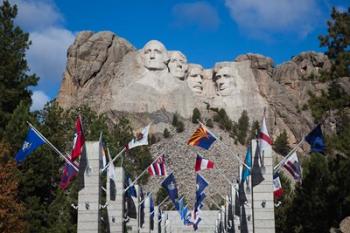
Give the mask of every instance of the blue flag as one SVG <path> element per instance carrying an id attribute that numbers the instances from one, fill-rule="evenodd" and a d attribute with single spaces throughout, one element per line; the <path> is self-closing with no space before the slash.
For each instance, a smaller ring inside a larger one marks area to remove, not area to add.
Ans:
<path id="1" fill-rule="evenodd" d="M 179 209 L 177 201 L 178 197 L 178 191 L 176 185 L 175 177 L 174 177 L 173 173 L 171 173 L 162 181 L 161 186 L 165 188 L 168 194 L 170 199 L 171 199 L 177 210 Z"/>
<path id="2" fill-rule="evenodd" d="M 201 209 L 203 205 L 203 203 L 202 203 L 206 196 L 205 193 L 201 193 L 197 198 L 195 204 L 195 209 L 196 213 L 199 209 Z"/>
<path id="3" fill-rule="evenodd" d="M 177 201 L 178 203 L 178 210 L 181 216 L 181 212 L 184 206 L 184 198 L 182 197 Z"/>
<path id="4" fill-rule="evenodd" d="M 46 142 L 35 132 L 33 128 L 30 128 L 28 132 L 25 140 L 22 146 L 22 147 L 17 153 L 15 157 L 15 158 L 17 162 L 18 163 L 22 161 L 32 152 L 40 146 Z"/>
<path id="5" fill-rule="evenodd" d="M 152 196 L 152 194 L 149 194 L 150 204 L 150 215 L 153 220 L 154 217 L 154 204 Z"/>
<path id="6" fill-rule="evenodd" d="M 136 190 L 134 185 L 133 185 L 126 191 L 126 195 L 129 197 L 135 197 L 136 199 L 137 195 Z M 132 183 L 132 182 L 131 178 L 127 175 L 125 175 L 125 188 L 129 187 Z"/>
<path id="7" fill-rule="evenodd" d="M 315 152 L 324 153 L 325 147 L 325 142 L 321 127 L 321 124 L 319 124 L 305 137 L 305 140 L 310 144 L 311 148 L 311 152 Z"/>
<path id="8" fill-rule="evenodd" d="M 247 148 L 245 160 L 245 164 L 251 169 L 252 165 L 252 158 L 251 149 L 249 145 Z M 246 180 L 251 174 L 250 170 L 245 166 L 243 166 L 243 168 L 241 176 L 241 181 L 242 183 L 246 181 Z"/>
<path id="9" fill-rule="evenodd" d="M 183 208 L 182 207 L 181 214 L 181 220 L 184 220 L 184 225 L 185 223 L 185 222 L 187 215 L 188 211 L 188 207 L 187 206 Z"/>
<path id="10" fill-rule="evenodd" d="M 197 173 L 196 180 L 196 199 L 198 199 L 200 195 L 208 185 L 208 183 L 204 178 L 204 177 L 198 174 Z"/>

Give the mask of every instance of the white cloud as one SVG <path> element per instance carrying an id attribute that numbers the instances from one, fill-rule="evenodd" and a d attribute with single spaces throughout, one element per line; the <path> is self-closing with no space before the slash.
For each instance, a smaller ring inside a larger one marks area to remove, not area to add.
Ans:
<path id="1" fill-rule="evenodd" d="M 40 110 L 43 109 L 44 105 L 49 101 L 50 101 L 50 98 L 42 91 L 34 91 L 32 95 L 32 105 L 30 109 L 32 111 Z"/>
<path id="2" fill-rule="evenodd" d="M 209 30 L 215 29 L 219 26 L 220 20 L 218 14 L 216 10 L 213 6 L 208 3 L 204 1 L 198 1 L 200 2 L 186 3 L 181 3 L 177 4 L 173 7 L 172 12 L 175 18 L 174 24 L 177 26 L 183 26 L 194 25 L 199 27 L 203 29 L 211 29 Z"/>
<path id="3" fill-rule="evenodd" d="M 40 83 L 43 84 L 53 85 L 51 84 L 57 85 L 62 78 L 66 63 L 66 56 L 69 45 L 73 43 L 74 39 L 73 33 L 68 30 L 61 28 L 51 27 L 41 31 L 35 31 L 30 34 L 30 40 L 33 42 L 27 54 L 28 61 L 30 65 L 31 71 L 37 74 L 40 78 Z"/>
<path id="4" fill-rule="evenodd" d="M 321 11 L 315 0 L 237 0 L 225 0 L 225 4 L 228 9 L 233 20 L 243 29 L 254 34 L 264 33 L 265 35 L 269 33 L 293 33 L 299 36 L 303 36 L 308 35 L 319 22 Z"/>
<path id="5" fill-rule="evenodd" d="M 31 0 L 14 0 L 10 1 L 18 5 L 19 10 L 16 19 L 16 23 L 26 30 L 30 31 L 41 30 L 51 26 L 60 24 L 63 20 L 63 16 L 61 14 L 55 6 L 53 2 L 49 1 L 41 0 L 37 1 Z"/>
<path id="6" fill-rule="evenodd" d="M 74 42 L 74 33 L 63 27 L 64 18 L 56 6 L 53 0 L 11 0 L 12 4 L 17 4 L 18 8 L 18 15 L 15 22 L 23 29 L 30 33 L 30 39 L 32 43 L 27 52 L 27 57 L 30 73 L 36 73 L 40 78 L 37 89 L 43 90 L 52 97 L 56 94 L 64 73 L 66 62 L 66 57 L 68 46 Z"/>

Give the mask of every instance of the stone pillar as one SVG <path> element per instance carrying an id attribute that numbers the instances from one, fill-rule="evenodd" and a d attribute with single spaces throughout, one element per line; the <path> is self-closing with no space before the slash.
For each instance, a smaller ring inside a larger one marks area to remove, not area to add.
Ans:
<path id="1" fill-rule="evenodd" d="M 253 223 L 254 233 L 275 233 L 274 203 L 273 194 L 273 166 L 272 151 L 271 147 L 264 152 L 264 163 L 265 169 L 262 173 L 264 180 L 260 183 L 252 188 L 252 192 L 253 202 L 252 200 L 253 208 Z M 253 164 L 252 175 L 258 175 L 259 170 L 254 168 L 254 163 L 257 158 L 256 154 L 257 150 L 257 140 L 252 140 L 252 150 Z"/>
<path id="2" fill-rule="evenodd" d="M 141 233 L 150 233 L 150 199 L 148 195 L 145 196 L 144 205 L 144 222 L 142 228 L 140 230 Z"/>
<path id="3" fill-rule="evenodd" d="M 115 188 L 115 199 L 111 195 L 111 187 L 113 190 L 113 185 L 111 185 L 111 181 L 110 180 L 108 176 L 107 178 L 107 199 L 108 204 L 107 209 L 108 213 L 109 225 L 110 232 L 123 233 L 124 231 L 124 176 L 124 169 L 121 167 L 116 167 L 115 170 L 116 177 Z"/>
<path id="4" fill-rule="evenodd" d="M 167 224 L 167 214 L 165 213 L 162 214 L 161 223 L 161 233 L 167 233 L 167 226 L 166 228 Z"/>
<path id="5" fill-rule="evenodd" d="M 80 167 L 79 174 L 79 178 L 80 190 L 78 196 L 78 221 L 77 233 L 99 233 L 99 224 L 100 216 L 99 212 L 100 202 L 100 167 L 99 142 L 93 142 L 89 141 L 85 143 L 85 150 L 81 157 Z"/>
<path id="6" fill-rule="evenodd" d="M 158 217 L 159 211 L 158 206 L 155 206 L 154 209 L 153 221 L 154 223 L 153 231 L 150 232 L 154 233 L 159 233 L 158 228 L 159 230 Z"/>

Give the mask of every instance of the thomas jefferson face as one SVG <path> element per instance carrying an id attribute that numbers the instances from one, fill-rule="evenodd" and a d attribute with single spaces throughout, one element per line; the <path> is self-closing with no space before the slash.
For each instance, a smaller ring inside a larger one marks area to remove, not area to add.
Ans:
<path id="1" fill-rule="evenodd" d="M 188 66 L 186 57 L 180 52 L 176 51 L 169 53 L 169 62 L 168 66 L 171 74 L 175 77 L 181 79 L 179 80 L 184 80 L 185 75 L 187 71 Z"/>
<path id="2" fill-rule="evenodd" d="M 143 51 L 144 66 L 148 69 L 151 70 L 163 70 L 166 68 L 166 64 L 168 60 L 167 52 L 164 46 L 161 42 L 155 40 L 151 40 L 144 46 Z"/>
<path id="3" fill-rule="evenodd" d="M 197 94 L 201 94 L 203 90 L 203 84 L 202 86 L 203 76 L 203 68 L 199 65 L 195 65 L 197 66 L 192 66 L 190 67 L 187 79 L 188 84 L 192 91 L 196 93 Z"/>
<path id="4" fill-rule="evenodd" d="M 232 68 L 227 66 L 223 66 L 223 67 L 218 68 L 217 73 L 216 71 L 215 77 L 217 88 L 218 94 L 222 96 L 225 96 L 230 95 L 230 94 L 232 90 L 236 85 L 235 80 L 234 73 Z"/>

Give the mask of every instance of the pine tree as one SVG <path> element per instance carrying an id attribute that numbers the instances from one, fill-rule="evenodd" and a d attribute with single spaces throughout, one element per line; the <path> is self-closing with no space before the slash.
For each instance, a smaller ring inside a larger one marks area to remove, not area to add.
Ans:
<path id="1" fill-rule="evenodd" d="M 335 7 L 332 10 L 331 17 L 332 19 L 327 22 L 328 26 L 328 34 L 319 37 L 321 46 L 329 48 L 326 52 L 327 56 L 331 60 L 332 64 L 331 71 L 331 78 L 348 77 L 350 76 L 350 47 L 349 49 L 350 41 L 350 6 L 347 11 L 343 12 L 338 11 Z"/>
<path id="2" fill-rule="evenodd" d="M 23 30 L 14 24 L 14 20 L 17 14 L 17 5 L 11 6 L 9 2 L 5 0 L 0 8 L 0 88 L 0 135 L 4 134 L 4 128 L 12 113 L 16 108 L 18 104 L 22 101 L 26 104 L 31 105 L 31 91 L 27 88 L 37 84 L 38 78 L 34 75 L 28 75 L 27 72 L 29 70 L 25 55 L 26 50 L 28 49 L 30 44 L 29 39 L 29 34 L 22 31 Z"/>
<path id="3" fill-rule="evenodd" d="M 273 145 L 273 149 L 278 153 L 284 156 L 286 156 L 290 150 L 290 147 L 288 145 L 288 139 L 287 135 L 286 130 L 283 130 L 283 131 L 276 139 Z"/>
<path id="4" fill-rule="evenodd" d="M 249 128 L 249 118 L 246 110 L 244 110 L 241 114 L 241 115 L 238 121 L 238 134 L 237 136 L 238 140 L 242 145 L 245 144 L 247 136 L 247 135 Z"/>
<path id="5" fill-rule="evenodd" d="M 201 114 L 198 108 L 194 108 L 193 110 L 192 119 L 192 123 L 197 124 L 199 119 L 200 121 L 201 119 Z"/>

